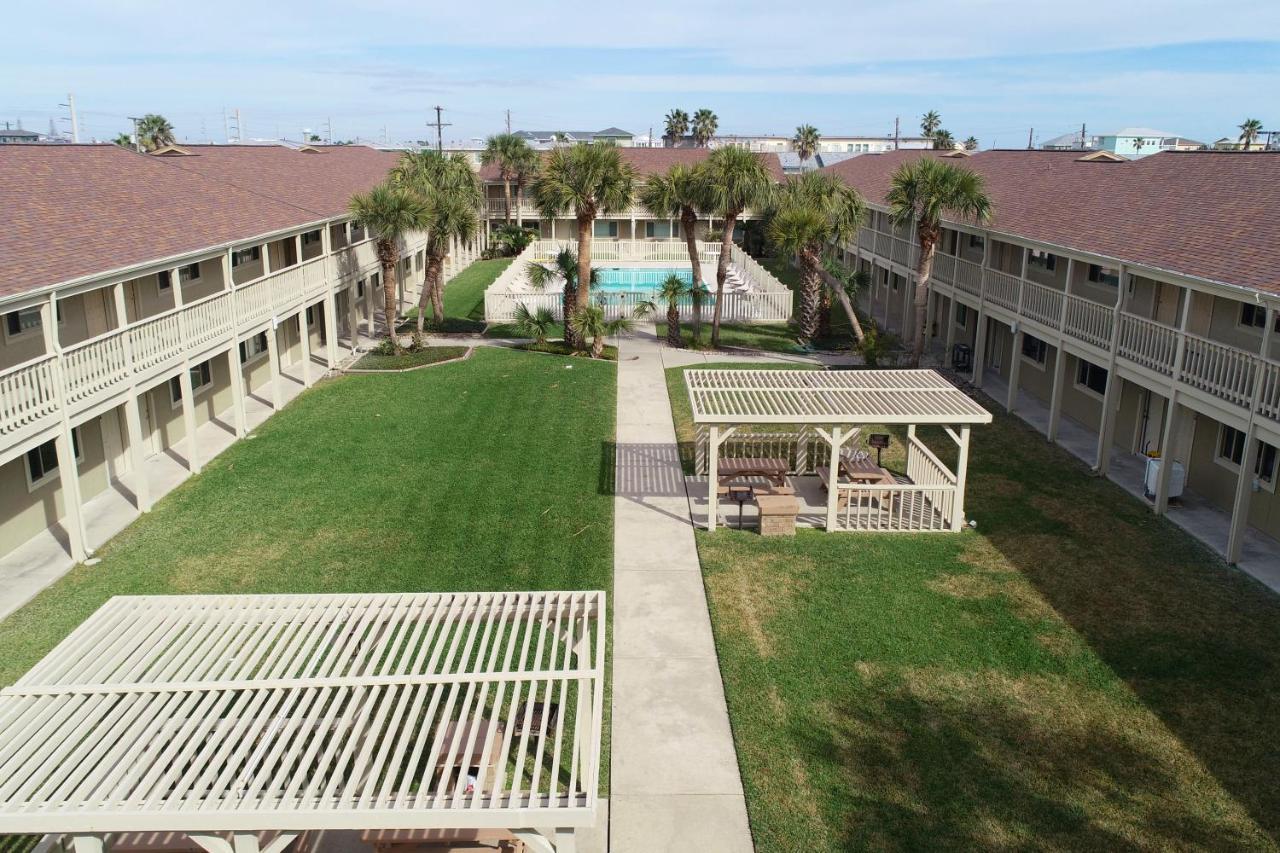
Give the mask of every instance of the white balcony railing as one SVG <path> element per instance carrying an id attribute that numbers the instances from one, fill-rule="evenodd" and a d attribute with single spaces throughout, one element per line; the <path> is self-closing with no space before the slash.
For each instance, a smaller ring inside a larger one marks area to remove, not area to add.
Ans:
<path id="1" fill-rule="evenodd" d="M 1105 351 L 1110 350 L 1114 333 L 1116 356 L 1247 410 L 1256 403 L 1256 412 L 1269 419 L 1280 422 L 1280 364 L 1251 352 L 1199 337 L 1072 294 L 939 252 L 935 259 L 932 277 L 941 284 L 949 284 L 991 306 L 998 307 Z M 859 232 L 858 247 L 895 262 L 899 237 L 865 228 Z"/>

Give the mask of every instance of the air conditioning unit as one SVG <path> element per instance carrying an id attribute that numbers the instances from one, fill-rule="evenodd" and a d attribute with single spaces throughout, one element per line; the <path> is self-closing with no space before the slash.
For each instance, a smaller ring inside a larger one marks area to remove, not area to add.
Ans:
<path id="1" fill-rule="evenodd" d="M 1160 458 L 1147 458 L 1144 479 L 1144 495 L 1151 500 L 1155 495 L 1161 467 L 1167 460 Z M 1180 498 L 1185 485 L 1185 470 L 1183 465 L 1175 460 L 1168 460 L 1172 466 L 1169 476 L 1168 498 Z"/>

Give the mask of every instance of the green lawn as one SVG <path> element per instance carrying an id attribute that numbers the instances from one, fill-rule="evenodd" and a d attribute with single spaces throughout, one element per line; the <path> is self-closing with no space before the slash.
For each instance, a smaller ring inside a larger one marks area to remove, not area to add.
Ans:
<path id="1" fill-rule="evenodd" d="M 487 260 L 476 260 L 447 283 L 444 293 L 445 325 L 443 331 L 448 333 L 481 332 L 485 329 L 484 312 L 484 292 L 493 282 L 513 261 L 509 258 Z M 407 314 L 408 319 L 416 320 L 418 308 L 414 307 Z M 434 311 L 429 304 L 426 317 L 434 318 Z"/>
<path id="2" fill-rule="evenodd" d="M 1275 733 L 1280 719 L 1280 599 L 1224 564 L 1193 540 L 1012 417 L 997 413 L 994 425 L 976 430 L 967 506 L 979 529 L 962 534 L 834 534 L 805 530 L 793 539 L 762 539 L 751 531 L 699 532 L 698 543 L 755 842 L 760 851 L 807 849 L 1095 850 L 1128 849 L 1275 849 L 1280 826 L 1280 750 Z M 667 375 L 680 435 L 691 436 L 679 368 Z"/>
<path id="3" fill-rule="evenodd" d="M 608 363 L 483 348 L 466 361 L 402 374 L 350 376 L 324 383 L 296 399 L 247 439 L 235 444 L 98 552 L 101 564 L 78 567 L 0 624 L 0 684 L 9 684 L 109 597 L 118 594 L 413 591 L 516 589 L 611 589 L 613 496 L 601 490 L 604 450 L 614 438 L 616 367 Z"/>

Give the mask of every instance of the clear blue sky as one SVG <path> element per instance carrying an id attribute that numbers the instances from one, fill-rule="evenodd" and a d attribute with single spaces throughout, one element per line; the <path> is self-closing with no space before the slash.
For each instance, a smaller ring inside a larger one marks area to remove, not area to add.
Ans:
<path id="1" fill-rule="evenodd" d="M 912 133 L 923 111 L 937 109 L 956 138 L 976 135 L 984 147 L 1024 146 L 1032 126 L 1039 141 L 1088 123 L 1091 132 L 1137 124 L 1209 141 L 1231 133 L 1246 116 L 1280 129 L 1280 2 L 1186 0 L 1048 3 L 1037 0 L 906 0 L 812 4 L 644 0 L 613 3 L 556 2 L 408 3 L 369 1 L 158 3 L 141 1 L 72 2 L 16 3 L 6 10 L 7 43 L 0 55 L 0 118 L 42 131 L 62 115 L 66 92 L 75 92 L 84 138 L 108 138 L 131 127 L 126 116 L 158 111 L 171 119 L 181 140 L 223 140 L 223 109 L 241 108 L 247 137 L 299 137 L 304 127 L 320 133 L 331 118 L 334 137 L 401 140 L 433 137 L 431 105 L 445 106 L 446 140 L 467 141 L 502 129 L 509 108 L 514 129 L 595 129 L 613 125 L 644 134 L 672 107 L 714 109 L 724 133 L 788 133 L 805 121 L 828 133 L 890 133 L 896 115 Z"/>

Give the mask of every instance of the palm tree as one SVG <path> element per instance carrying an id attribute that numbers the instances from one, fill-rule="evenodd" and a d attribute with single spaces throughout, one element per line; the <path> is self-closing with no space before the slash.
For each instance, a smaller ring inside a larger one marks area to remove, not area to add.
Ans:
<path id="1" fill-rule="evenodd" d="M 541 345 L 545 344 L 550 333 L 556 325 L 556 320 L 551 310 L 543 306 L 531 312 L 524 303 L 519 303 L 515 310 L 514 328 L 519 335 L 534 338 L 536 344 Z"/>
<path id="2" fill-rule="evenodd" d="M 529 147 L 526 141 L 520 136 L 510 133 L 503 133 L 490 136 L 486 140 L 485 148 L 481 153 L 481 165 L 496 165 L 504 188 L 505 208 L 505 223 L 510 224 L 512 220 L 512 203 L 511 182 L 515 174 L 515 166 L 523 156 L 523 151 Z"/>
<path id="3" fill-rule="evenodd" d="M 591 245 L 595 220 L 598 215 L 624 210 L 631 205 L 634 197 L 636 173 L 633 167 L 622 159 L 619 149 L 611 143 L 580 144 L 551 151 L 531 187 L 531 193 L 543 217 L 553 218 L 570 209 L 575 211 L 578 235 L 578 290 L 574 307 L 580 308 L 589 304 L 591 278 Z M 581 343 L 575 339 L 568 341 L 576 347 Z M 572 338 L 573 330 L 567 330 L 566 339 Z"/>
<path id="4" fill-rule="evenodd" d="M 928 139 L 932 139 L 934 135 L 941 127 L 941 121 L 939 113 L 935 110 L 931 110 L 921 117 L 920 127 L 923 135 Z"/>
<path id="5" fill-rule="evenodd" d="M 796 127 L 796 132 L 792 139 L 792 143 L 800 159 L 802 172 L 806 162 L 815 155 L 818 149 L 820 138 L 819 132 L 813 125 L 806 124 Z"/>
<path id="6" fill-rule="evenodd" d="M 429 235 L 425 249 L 426 267 L 418 305 L 417 328 L 420 333 L 424 329 L 426 308 L 429 300 L 433 309 L 433 322 L 439 328 L 445 321 L 443 298 L 443 272 L 452 241 L 466 243 L 476 238 L 481 228 L 477 210 L 484 197 L 478 178 L 462 154 L 446 155 L 428 149 L 422 151 L 406 153 L 392 171 L 391 180 L 399 186 L 413 193 L 424 205 L 423 226 Z"/>
<path id="7" fill-rule="evenodd" d="M 694 342 L 699 344 L 702 325 L 702 309 L 711 296 L 710 291 L 702 281 L 694 281 L 689 287 L 689 294 L 692 312 L 691 322 Z"/>
<path id="8" fill-rule="evenodd" d="M 679 142 L 689 130 L 690 119 L 686 112 L 677 108 L 669 112 L 665 118 L 665 129 L 664 138 L 667 142 L 666 147 L 677 147 Z"/>
<path id="9" fill-rule="evenodd" d="M 583 341 L 590 340 L 590 348 L 591 358 L 602 358 L 606 336 L 617 335 L 631 330 L 634 324 L 630 317 L 621 316 L 613 320 L 606 320 L 604 308 L 599 305 L 588 304 L 577 308 L 566 327 L 572 328 L 576 336 Z"/>
<path id="10" fill-rule="evenodd" d="M 803 344 L 810 344 L 818 334 L 823 286 L 823 247 L 829 244 L 846 242 L 855 237 L 868 209 L 859 193 L 832 174 L 815 171 L 791 177 L 781 188 L 767 227 L 769 241 L 787 254 L 797 256 L 800 269 L 800 282 L 797 339 Z"/>
<path id="11" fill-rule="evenodd" d="M 978 149 L 979 145 L 979 140 L 975 137 L 971 135 L 964 140 L 963 144 L 965 151 L 974 151 Z"/>
<path id="12" fill-rule="evenodd" d="M 941 237 L 943 216 L 980 222 L 990 219 L 994 206 L 986 191 L 983 178 L 972 171 L 933 157 L 924 156 L 902 165 L 894 172 L 886 199 L 894 225 L 909 226 L 914 223 L 919 246 L 914 297 L 914 327 L 913 364 L 918 367 L 926 337 L 926 319 L 928 299 L 928 286 L 938 242 Z"/>
<path id="13" fill-rule="evenodd" d="M 1252 118 L 1247 118 L 1239 127 L 1241 133 L 1239 139 L 1242 150 L 1248 151 L 1256 139 L 1262 131 L 1263 124 L 1260 120 Z"/>
<path id="14" fill-rule="evenodd" d="M 823 263 L 829 287 L 841 303 L 848 319 L 854 336 L 854 346 L 863 356 L 867 366 L 875 367 L 877 352 L 874 348 L 874 320 L 869 320 L 869 330 L 865 330 L 856 311 L 856 305 L 859 294 L 869 288 L 872 282 L 871 274 L 866 270 L 848 269 L 830 256 L 825 256 Z"/>
<path id="15" fill-rule="evenodd" d="M 953 150 L 955 147 L 955 141 L 953 136 L 950 131 L 943 129 L 938 129 L 933 135 L 933 148 L 937 150 Z"/>
<path id="16" fill-rule="evenodd" d="M 666 316 L 667 320 L 666 340 L 669 347 L 678 348 L 682 345 L 682 339 L 680 331 L 679 303 L 682 298 L 690 294 L 692 285 L 675 274 L 671 274 L 663 281 L 655 295 L 661 301 L 665 301 L 667 306 Z"/>
<path id="17" fill-rule="evenodd" d="M 726 147 L 713 150 L 702 166 L 707 208 L 722 217 L 721 249 L 717 267 L 717 288 L 713 315 L 711 344 L 718 347 L 724 288 L 731 254 L 733 233 L 738 219 L 747 209 L 763 209 L 769 206 L 774 190 L 774 180 L 761 158 L 754 153 L 737 147 Z"/>
<path id="18" fill-rule="evenodd" d="M 558 280 L 564 280 L 564 287 L 562 293 L 562 317 L 567 318 L 571 316 L 577 304 L 576 298 L 579 270 L 578 257 L 572 250 L 565 248 L 560 251 L 550 266 L 534 261 L 529 262 L 526 269 L 526 277 L 532 287 L 541 290 Z M 595 284 L 598 280 L 598 270 L 592 269 L 590 282 Z M 566 327 L 566 341 L 571 332 Z"/>
<path id="19" fill-rule="evenodd" d="M 137 132 L 139 141 L 143 149 L 148 152 L 175 143 L 174 131 L 170 122 L 161 115 L 148 113 L 137 121 Z"/>
<path id="20" fill-rule="evenodd" d="M 692 134 L 695 147 L 706 147 L 717 132 L 718 126 L 718 118 L 712 110 L 705 108 L 700 108 L 694 115 L 692 123 Z"/>
<path id="21" fill-rule="evenodd" d="M 384 298 L 384 312 L 387 329 L 393 350 L 398 355 L 401 351 L 395 328 L 396 308 L 396 271 L 400 256 L 400 242 L 406 233 L 426 228 L 426 203 L 413 192 L 388 180 L 377 185 L 367 192 L 354 195 L 349 202 L 348 209 L 353 218 L 374 236 L 376 252 L 380 263 Z"/>
<path id="22" fill-rule="evenodd" d="M 675 164 L 664 174 L 653 175 L 647 179 L 639 195 L 639 202 L 656 217 L 679 218 L 690 260 L 694 282 L 699 284 L 703 281 L 696 235 L 698 209 L 706 204 L 706 189 L 702 174 L 696 169 L 684 164 Z"/>
<path id="23" fill-rule="evenodd" d="M 521 145 L 515 150 L 512 165 L 515 207 L 517 219 L 520 215 L 522 193 L 536 174 L 541 164 L 541 155 L 521 139 Z"/>
<path id="24" fill-rule="evenodd" d="M 130 134 L 120 133 L 112 140 L 112 143 L 118 146 L 131 149 L 135 147 L 135 143 L 133 138 Z"/>

